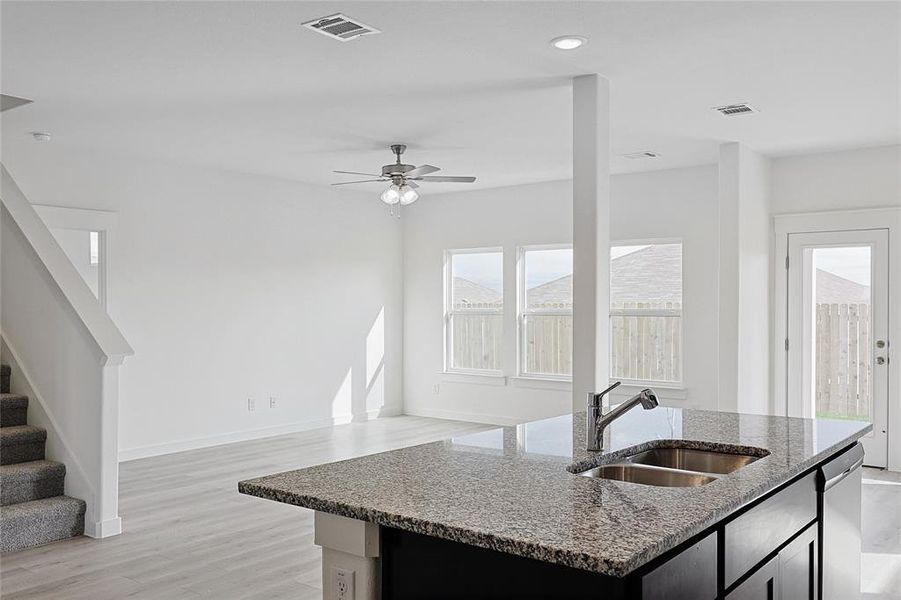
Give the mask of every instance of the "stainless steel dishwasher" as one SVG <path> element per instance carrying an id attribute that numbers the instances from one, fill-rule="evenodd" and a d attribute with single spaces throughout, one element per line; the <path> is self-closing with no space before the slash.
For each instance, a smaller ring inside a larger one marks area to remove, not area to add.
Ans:
<path id="1" fill-rule="evenodd" d="M 858 443 L 821 467 L 817 476 L 818 504 L 821 517 L 819 527 L 819 562 L 820 568 L 819 587 L 821 600 L 843 600 L 860 599 L 861 561 L 861 493 L 864 452 L 862 445 Z"/>

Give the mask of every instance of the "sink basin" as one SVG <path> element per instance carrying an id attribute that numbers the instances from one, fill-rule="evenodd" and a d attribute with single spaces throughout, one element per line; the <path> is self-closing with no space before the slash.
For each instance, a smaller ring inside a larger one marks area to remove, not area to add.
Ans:
<path id="1" fill-rule="evenodd" d="M 644 465 L 657 466 L 694 472 L 720 474 L 729 474 L 759 458 L 755 456 L 684 448 L 655 448 L 627 457 L 625 461 Z"/>
<path id="2" fill-rule="evenodd" d="M 697 487 L 715 481 L 715 478 L 704 474 L 658 468 L 637 464 L 612 464 L 599 466 L 583 472 L 579 474 L 586 477 L 609 479 L 640 484 L 669 487 Z"/>

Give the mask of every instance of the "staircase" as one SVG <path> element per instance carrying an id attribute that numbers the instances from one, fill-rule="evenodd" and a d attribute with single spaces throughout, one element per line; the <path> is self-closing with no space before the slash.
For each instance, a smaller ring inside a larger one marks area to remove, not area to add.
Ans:
<path id="1" fill-rule="evenodd" d="M 3 364 L 0 368 L 0 552 L 6 553 L 83 534 L 86 506 L 84 501 L 64 495 L 65 464 L 45 460 L 46 429 L 27 425 L 28 397 L 10 393 L 10 367 Z"/>

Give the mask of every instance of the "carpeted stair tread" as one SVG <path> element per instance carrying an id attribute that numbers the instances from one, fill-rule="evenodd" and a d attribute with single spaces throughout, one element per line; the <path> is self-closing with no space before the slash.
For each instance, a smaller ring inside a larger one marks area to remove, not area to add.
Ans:
<path id="1" fill-rule="evenodd" d="M 0 427 L 8 427 L 12 426 L 25 425 L 27 421 L 27 417 L 28 397 L 23 395 L 6 393 L 0 393 Z"/>
<path id="2" fill-rule="evenodd" d="M 28 397 L 20 394 L 4 393 L 0 393 L 0 409 L 13 408 L 27 408 L 28 404 Z"/>
<path id="3" fill-rule="evenodd" d="M 33 461 L 0 466 L 0 505 L 4 506 L 46 498 L 63 495 L 66 470 L 65 465 L 59 462 L 44 460 Z"/>
<path id="4" fill-rule="evenodd" d="M 66 496 L 57 496 L 8 506 L 0 507 L 0 552 L 5 553 L 39 545 L 83 534 L 86 505 L 84 501 Z"/>
<path id="5" fill-rule="evenodd" d="M 0 428 L 0 465 L 19 463 L 45 459 L 44 450 L 47 432 L 42 428 L 25 425 L 19 425 Z"/>

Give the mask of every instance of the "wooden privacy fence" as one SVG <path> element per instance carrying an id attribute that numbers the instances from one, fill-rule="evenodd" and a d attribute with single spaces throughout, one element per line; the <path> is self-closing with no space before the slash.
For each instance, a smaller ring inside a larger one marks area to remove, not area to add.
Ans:
<path id="1" fill-rule="evenodd" d="M 614 311 L 623 310 L 650 314 L 612 315 L 610 320 L 611 346 L 611 378 L 665 381 L 677 381 L 681 380 L 682 352 L 681 304 L 675 303 L 630 302 L 614 307 Z M 572 350 L 573 329 L 571 314 L 526 314 L 523 336 L 525 345 L 524 368 L 525 373 L 568 375 L 572 373 Z M 468 314 L 457 312 L 453 317 L 454 368 L 500 370 L 503 349 L 502 316 L 495 314 Z M 570 307 L 556 304 L 542 309 L 560 310 Z"/>
<path id="2" fill-rule="evenodd" d="M 610 321 L 611 351 L 611 379 L 632 379 L 648 381 L 680 381 L 682 366 L 682 346 L 681 303 L 671 302 L 627 302 L 614 306 Z"/>
<path id="3" fill-rule="evenodd" d="M 871 327 L 870 304 L 816 304 L 815 377 L 816 411 L 818 416 L 868 418 L 871 398 Z"/>

